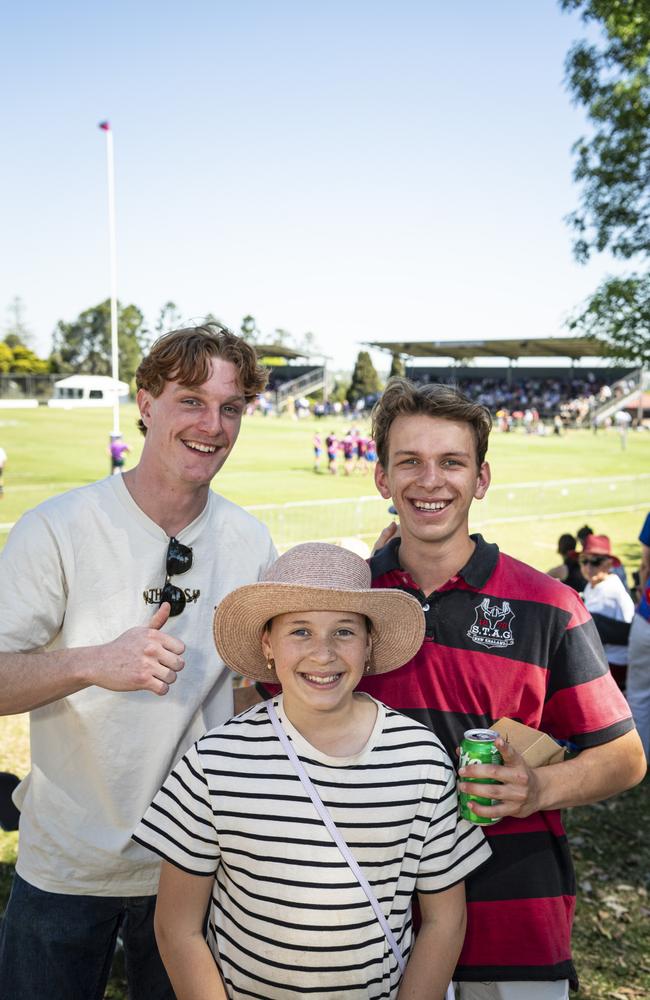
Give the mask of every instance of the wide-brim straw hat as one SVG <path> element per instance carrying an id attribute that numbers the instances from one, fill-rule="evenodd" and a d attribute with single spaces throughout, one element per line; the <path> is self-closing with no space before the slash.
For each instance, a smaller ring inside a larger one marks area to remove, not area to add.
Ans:
<path id="1" fill-rule="evenodd" d="M 371 571 L 367 563 L 358 555 L 341 547 L 325 543 L 304 543 L 290 549 L 274 562 L 260 582 L 238 588 L 229 594 L 216 608 L 213 621 L 214 642 L 220 655 L 229 668 L 246 677 L 271 683 L 279 683 L 275 669 L 269 670 L 261 646 L 262 634 L 268 621 L 280 614 L 299 611 L 335 611 L 354 612 L 367 616 L 371 623 L 372 648 L 367 671 L 371 675 L 387 672 L 404 664 L 418 652 L 424 639 L 425 621 L 421 606 L 417 599 L 399 590 L 371 588 Z"/>

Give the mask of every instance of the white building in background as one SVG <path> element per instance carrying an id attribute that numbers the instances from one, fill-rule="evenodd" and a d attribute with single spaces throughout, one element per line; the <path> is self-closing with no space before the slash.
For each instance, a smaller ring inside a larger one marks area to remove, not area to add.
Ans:
<path id="1" fill-rule="evenodd" d="M 113 379 L 108 376 L 75 374 L 55 382 L 53 398 L 48 401 L 48 407 L 69 409 L 79 407 L 112 407 L 116 397 L 120 400 L 128 398 L 129 388 L 127 383 Z"/>

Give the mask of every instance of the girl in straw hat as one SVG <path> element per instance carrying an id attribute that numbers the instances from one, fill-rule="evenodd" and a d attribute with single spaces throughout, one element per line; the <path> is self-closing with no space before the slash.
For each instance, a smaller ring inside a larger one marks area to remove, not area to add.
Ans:
<path id="1" fill-rule="evenodd" d="M 211 731 L 186 752 L 165 782 L 133 837 L 163 857 L 155 934 L 178 1000 L 232 998 L 386 998 L 442 1000 L 463 941 L 465 920 L 464 877 L 490 856 L 482 831 L 457 817 L 454 767 L 431 731 L 354 689 L 364 674 L 391 671 L 410 659 L 423 643 L 424 621 L 419 602 L 403 592 L 371 589 L 369 566 L 357 554 L 332 545 L 312 543 L 297 546 L 279 558 L 261 582 L 235 590 L 217 608 L 214 619 L 215 644 L 226 665 L 243 676 L 281 684 L 282 693 Z M 423 926 L 413 946 L 410 900 L 417 891 Z"/>

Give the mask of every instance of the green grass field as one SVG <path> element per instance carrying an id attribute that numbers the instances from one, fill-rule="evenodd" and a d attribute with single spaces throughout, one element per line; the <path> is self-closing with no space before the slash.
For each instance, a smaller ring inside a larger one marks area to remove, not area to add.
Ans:
<path id="1" fill-rule="evenodd" d="M 617 433 L 611 429 L 594 436 L 588 431 L 572 431 L 562 438 L 493 433 L 489 455 L 493 484 L 485 501 L 474 504 L 471 526 L 506 551 L 543 570 L 557 563 L 556 546 L 558 535 L 588 522 L 597 533 L 607 533 L 630 574 L 638 566 L 640 553 L 637 536 L 650 503 L 650 433 L 629 434 L 624 452 Z M 648 779 L 641 787 L 609 803 L 572 811 L 567 822 L 577 864 L 580 895 L 575 933 L 575 950 L 582 977 L 581 1000 L 650 997 L 650 968 L 646 956 L 650 878 L 650 845 L 642 830 L 650 803 Z M 236 451 L 215 481 L 215 488 L 233 501 L 252 508 L 268 524 L 280 549 L 300 540 L 359 537 L 371 544 L 388 519 L 386 502 L 378 498 L 371 476 L 313 474 L 311 440 L 317 421 L 246 417 Z M 101 477 L 108 472 L 107 445 L 112 424 L 110 410 L 59 411 L 41 408 L 34 410 L 0 410 L 0 443 L 8 453 L 4 497 L 0 504 L 0 549 L 4 544 L 10 525 L 25 511 L 50 496 Z M 29 767 L 27 717 L 0 718 L 0 769 L 24 775 Z M 5 903 L 17 847 L 17 834 L 0 834 L 0 909 Z M 133 451 L 127 464 L 135 464 L 143 441 L 135 427 L 136 409 L 132 404 L 122 408 L 122 430 Z M 117 971 L 105 996 L 119 1000 L 125 996 L 123 980 Z M 319 422 L 320 433 L 346 430 L 347 425 L 340 419 Z"/>
<path id="2" fill-rule="evenodd" d="M 474 504 L 471 526 L 507 551 L 543 570 L 555 564 L 556 537 L 587 522 L 599 533 L 607 533 L 628 569 L 638 565 L 639 551 L 636 541 L 644 513 L 650 501 L 650 433 L 630 433 L 624 452 L 617 433 L 610 429 L 595 436 L 587 431 L 574 431 L 561 438 L 493 433 L 489 452 L 493 481 L 486 500 Z M 275 419 L 258 417 L 246 418 L 235 451 L 213 485 L 236 503 L 257 508 L 255 514 L 268 523 L 279 548 L 312 538 L 333 539 L 355 535 L 371 543 L 388 520 L 387 504 L 378 497 L 371 476 L 315 475 L 312 469 L 311 437 L 317 425 L 325 435 L 333 425 L 340 432 L 346 427 L 341 418 L 335 421 Z M 10 456 L 5 475 L 5 496 L 0 505 L 0 548 L 4 544 L 8 528 L 22 512 L 54 494 L 101 477 L 108 471 L 107 445 L 111 422 L 111 411 L 100 409 L 64 411 L 41 408 L 33 410 L 0 410 L 0 442 Z M 135 427 L 136 409 L 132 404 L 122 409 L 122 430 L 132 449 L 128 464 L 135 464 L 143 440 Z"/>

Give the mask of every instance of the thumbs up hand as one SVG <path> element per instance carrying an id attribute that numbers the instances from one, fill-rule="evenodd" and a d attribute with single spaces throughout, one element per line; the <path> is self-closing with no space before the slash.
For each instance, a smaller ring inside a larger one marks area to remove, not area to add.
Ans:
<path id="1" fill-rule="evenodd" d="M 154 613 L 149 622 L 149 628 L 156 630 L 161 629 L 170 617 L 171 605 L 167 602 L 163 602 L 155 613 Z"/>
<path id="2" fill-rule="evenodd" d="M 111 642 L 94 648 L 94 663 L 88 674 L 90 683 L 114 691 L 148 690 L 158 695 L 165 695 L 186 663 L 182 656 L 185 650 L 185 644 L 173 636 L 161 631 L 170 616 L 170 603 L 164 602 L 153 615 L 147 625 L 133 627 Z"/>

